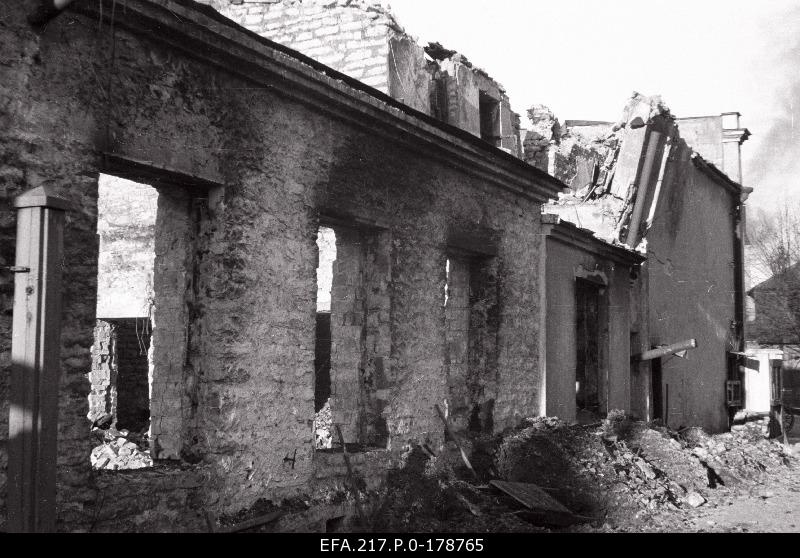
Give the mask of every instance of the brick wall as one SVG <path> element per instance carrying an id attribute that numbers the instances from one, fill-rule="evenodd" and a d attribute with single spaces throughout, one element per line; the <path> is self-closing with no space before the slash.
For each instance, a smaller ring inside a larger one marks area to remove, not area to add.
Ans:
<path id="1" fill-rule="evenodd" d="M 389 38 L 392 28 L 398 27 L 392 18 L 380 8 L 346 0 L 335 0 L 331 2 L 292 0 L 279 2 L 245 2 L 241 4 L 217 5 L 220 11 L 235 22 L 263 36 L 294 49 L 385 93 L 389 93 Z"/>
<path id="2" fill-rule="evenodd" d="M 381 91 L 416 109 L 480 137 L 480 118 L 478 94 L 481 90 L 500 103 L 499 120 L 500 147 L 521 158 L 522 154 L 519 116 L 511 110 L 510 102 L 502 87 L 483 71 L 472 66 L 459 55 L 434 62 L 427 58 L 423 47 L 400 26 L 389 10 L 363 1 L 339 0 L 277 0 L 273 2 L 247 2 L 233 4 L 225 0 L 200 0 L 212 5 L 225 16 L 253 32 L 287 46 Z"/>

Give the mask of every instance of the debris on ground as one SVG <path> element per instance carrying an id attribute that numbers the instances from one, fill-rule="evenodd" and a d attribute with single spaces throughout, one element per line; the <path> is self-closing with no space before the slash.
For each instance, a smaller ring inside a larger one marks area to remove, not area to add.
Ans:
<path id="1" fill-rule="evenodd" d="M 140 445 L 146 445 L 140 441 L 137 445 L 137 437 L 126 430 L 118 430 L 111 428 L 104 430 L 96 428 L 92 431 L 103 439 L 103 443 L 93 448 L 90 458 L 93 469 L 100 470 L 131 470 L 152 467 L 153 463 L 149 449 L 141 450 Z"/>
<path id="2" fill-rule="evenodd" d="M 524 426 L 494 437 L 474 438 L 469 441 L 470 459 L 478 474 L 477 481 L 460 461 L 455 444 L 436 458 L 421 450 L 412 452 L 405 467 L 390 474 L 383 500 L 376 511 L 375 530 L 418 531 L 532 531 L 556 528 L 545 513 L 531 514 L 524 504 L 497 489 L 497 480 L 505 487 L 534 486 L 575 516 L 585 518 L 582 525 L 568 527 L 571 531 L 668 530 L 680 527 L 688 512 L 718 506 L 736 495 L 757 489 L 759 494 L 767 494 L 762 485 L 796 467 L 796 459 L 781 443 L 768 437 L 771 431 L 768 417 L 750 417 L 730 432 L 710 436 L 699 428 L 672 430 L 659 424 L 632 420 L 620 411 L 611 411 L 603 422 L 587 425 L 571 425 L 553 417 L 526 419 Z"/>

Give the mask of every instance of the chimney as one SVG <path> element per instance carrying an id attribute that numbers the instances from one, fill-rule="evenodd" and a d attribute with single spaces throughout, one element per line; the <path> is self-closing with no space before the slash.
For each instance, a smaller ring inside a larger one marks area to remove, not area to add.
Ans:
<path id="1" fill-rule="evenodd" d="M 741 144 L 749 138 L 751 134 L 746 128 L 741 128 L 739 121 L 741 115 L 737 112 L 721 113 L 722 125 L 723 163 L 723 171 L 733 180 L 742 185 L 741 154 Z"/>

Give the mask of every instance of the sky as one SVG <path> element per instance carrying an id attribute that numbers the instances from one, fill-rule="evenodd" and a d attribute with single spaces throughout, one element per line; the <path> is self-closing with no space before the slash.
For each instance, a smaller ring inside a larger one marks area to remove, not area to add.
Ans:
<path id="1" fill-rule="evenodd" d="M 743 184 L 755 188 L 748 206 L 768 210 L 786 200 L 800 205 L 800 0 L 549 0 L 389 0 L 388 4 L 405 30 L 424 44 L 434 40 L 465 55 L 474 64 L 482 68 L 505 87 L 514 110 L 525 117 L 528 108 L 536 103 L 549 106 L 559 119 L 619 120 L 625 103 L 634 90 L 646 95 L 660 95 L 675 116 L 701 116 L 733 111 L 742 113 L 741 124 L 754 134 L 743 146 Z M 793 111 L 798 110 L 796 130 Z"/>

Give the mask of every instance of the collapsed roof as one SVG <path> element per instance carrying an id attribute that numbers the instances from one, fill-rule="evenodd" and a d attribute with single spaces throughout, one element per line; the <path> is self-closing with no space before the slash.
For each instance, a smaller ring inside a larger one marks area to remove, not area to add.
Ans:
<path id="1" fill-rule="evenodd" d="M 543 207 L 543 213 L 555 214 L 583 228 L 592 230 L 598 238 L 642 251 L 646 250 L 645 236 L 651 225 L 669 162 L 677 159 L 678 150 L 687 151 L 689 159 L 701 170 L 712 175 L 716 182 L 731 190 L 745 195 L 748 191 L 707 161 L 681 138 L 678 121 L 659 96 L 645 96 L 634 92 L 624 108 L 621 119 L 617 123 L 585 120 L 568 120 L 562 125 L 547 107 L 538 104 L 528 111 L 533 126 L 524 137 L 525 161 L 548 172 L 568 186 L 556 199 Z"/>

